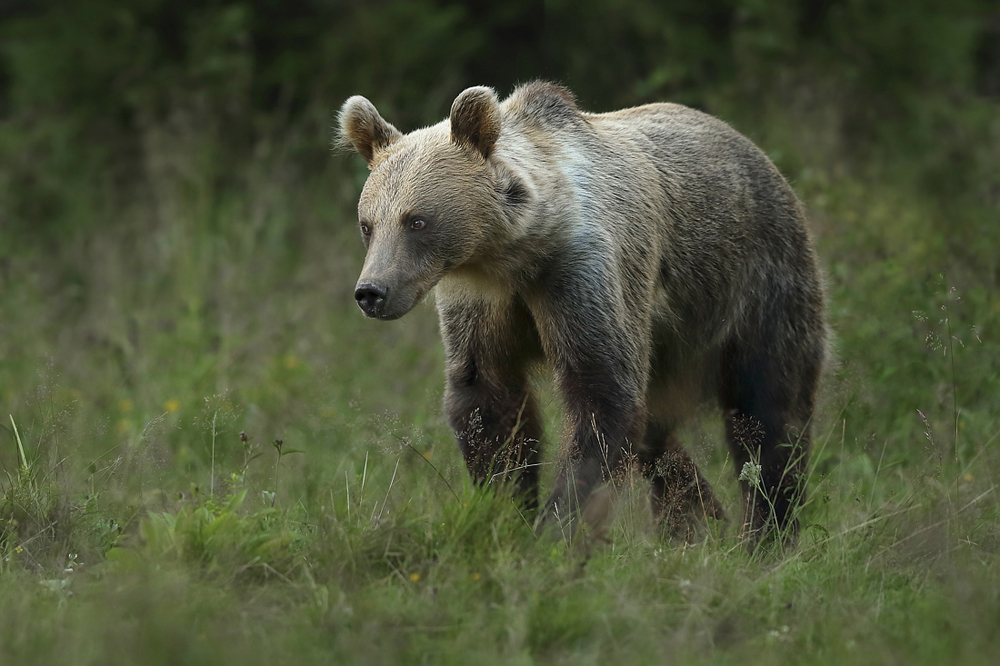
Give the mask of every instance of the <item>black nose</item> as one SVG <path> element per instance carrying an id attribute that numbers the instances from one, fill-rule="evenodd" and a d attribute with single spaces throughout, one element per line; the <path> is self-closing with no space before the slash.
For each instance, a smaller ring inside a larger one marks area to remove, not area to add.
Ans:
<path id="1" fill-rule="evenodd" d="M 358 284 L 355 294 L 356 300 L 363 311 L 370 317 L 377 316 L 381 311 L 384 305 L 386 296 L 386 290 L 380 286 L 370 283 Z"/>

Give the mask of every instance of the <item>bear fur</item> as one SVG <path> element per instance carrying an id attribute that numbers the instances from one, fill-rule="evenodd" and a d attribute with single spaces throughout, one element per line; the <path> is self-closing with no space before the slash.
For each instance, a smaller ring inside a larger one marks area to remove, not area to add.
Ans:
<path id="1" fill-rule="evenodd" d="M 355 296 L 367 316 L 390 320 L 404 315 L 434 287 L 446 357 L 445 410 L 472 477 L 478 482 L 510 481 L 529 507 L 537 507 L 542 420 L 528 378 L 534 365 L 550 365 L 568 417 L 565 450 L 545 516 L 569 516 L 584 508 L 599 486 L 634 465 L 651 481 L 653 510 L 669 533 L 690 540 L 706 517 L 723 518 L 722 508 L 674 433 L 706 398 L 721 405 L 737 474 L 752 462 L 751 473 L 742 475 L 743 531 L 753 543 L 774 527 L 794 536 L 804 496 L 810 425 L 826 346 L 823 290 L 801 203 L 772 163 L 755 145 L 716 117 L 665 102 L 601 114 L 581 112 L 569 90 L 539 81 L 519 87 L 502 103 L 490 87 L 471 87 L 455 98 L 448 120 L 403 136 L 363 96 L 348 98 L 339 115 L 342 136 L 367 162 L 371 170 L 359 200 L 359 220 L 367 253 Z"/>

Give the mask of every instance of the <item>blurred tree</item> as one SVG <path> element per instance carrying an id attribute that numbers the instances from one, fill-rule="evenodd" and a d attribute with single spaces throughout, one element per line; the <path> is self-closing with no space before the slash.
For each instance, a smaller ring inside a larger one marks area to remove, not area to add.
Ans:
<path id="1" fill-rule="evenodd" d="M 504 94 L 519 82 L 542 76 L 566 83 L 589 109 L 600 110 L 656 100 L 673 100 L 714 111 L 739 113 L 752 129 L 755 114 L 788 103 L 803 87 L 830 90 L 818 103 L 836 108 L 844 153 L 902 164 L 928 187 L 948 196 L 969 190 L 970 170 L 984 170 L 976 138 L 988 123 L 1000 88 L 1000 14 L 991 0 L 782 0 L 674 0 L 512 0 L 508 2 L 411 0 L 41 0 L 7 3 L 0 12 L 0 218 L 5 229 L 29 229 L 32 240 L 50 238 L 62 228 L 84 229 L 109 223 L 98 211 L 115 208 L 142 177 L 149 127 L 188 125 L 213 147 L 206 173 L 221 187 L 229 186 L 262 139 L 296 127 L 301 159 L 322 161 L 331 114 L 348 95 L 363 92 L 404 130 L 442 118 L 455 94 L 469 84 L 488 83 Z"/>

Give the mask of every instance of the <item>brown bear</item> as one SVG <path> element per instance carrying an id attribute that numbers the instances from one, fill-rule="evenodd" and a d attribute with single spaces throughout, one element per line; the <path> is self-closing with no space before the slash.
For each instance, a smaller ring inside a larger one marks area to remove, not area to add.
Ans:
<path id="1" fill-rule="evenodd" d="M 804 496 L 810 424 L 825 351 L 824 296 L 802 206 L 785 179 L 753 143 L 716 118 L 678 104 L 654 104 L 601 114 L 581 112 L 568 89 L 538 81 L 520 87 L 502 103 L 490 87 L 471 87 L 456 97 L 447 120 L 405 135 L 383 119 L 370 101 L 358 95 L 347 100 L 338 115 L 343 138 L 367 161 L 370 171 L 359 201 L 359 223 L 367 253 L 355 296 L 366 316 L 382 319 L 400 318 L 433 288 L 446 354 L 445 410 L 471 474 L 478 483 L 510 479 L 528 506 L 537 508 L 539 449 L 543 423 L 528 380 L 531 369 L 543 361 L 551 367 L 567 413 L 566 451 L 544 516 L 573 516 L 600 485 L 635 463 L 652 484 L 652 507 L 667 531 L 689 539 L 706 517 L 723 518 L 722 510 L 710 488 L 676 438 L 675 430 L 708 397 L 721 406 L 737 471 L 742 471 L 743 533 L 754 542 L 773 528 L 794 537 Z"/>

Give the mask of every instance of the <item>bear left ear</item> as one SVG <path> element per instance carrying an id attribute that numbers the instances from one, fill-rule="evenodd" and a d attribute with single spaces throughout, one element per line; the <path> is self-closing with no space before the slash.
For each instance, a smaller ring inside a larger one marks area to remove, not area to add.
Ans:
<path id="1" fill-rule="evenodd" d="M 450 112 L 451 138 L 456 144 L 474 147 L 485 158 L 489 157 L 500 134 L 500 117 L 499 102 L 495 91 L 488 87 L 479 86 L 465 89 L 454 101 Z"/>
<path id="2" fill-rule="evenodd" d="M 362 96 L 352 96 L 343 105 L 338 115 L 341 138 L 347 141 L 366 161 L 371 168 L 376 153 L 403 136 L 394 126 L 384 120 L 370 101 Z"/>

